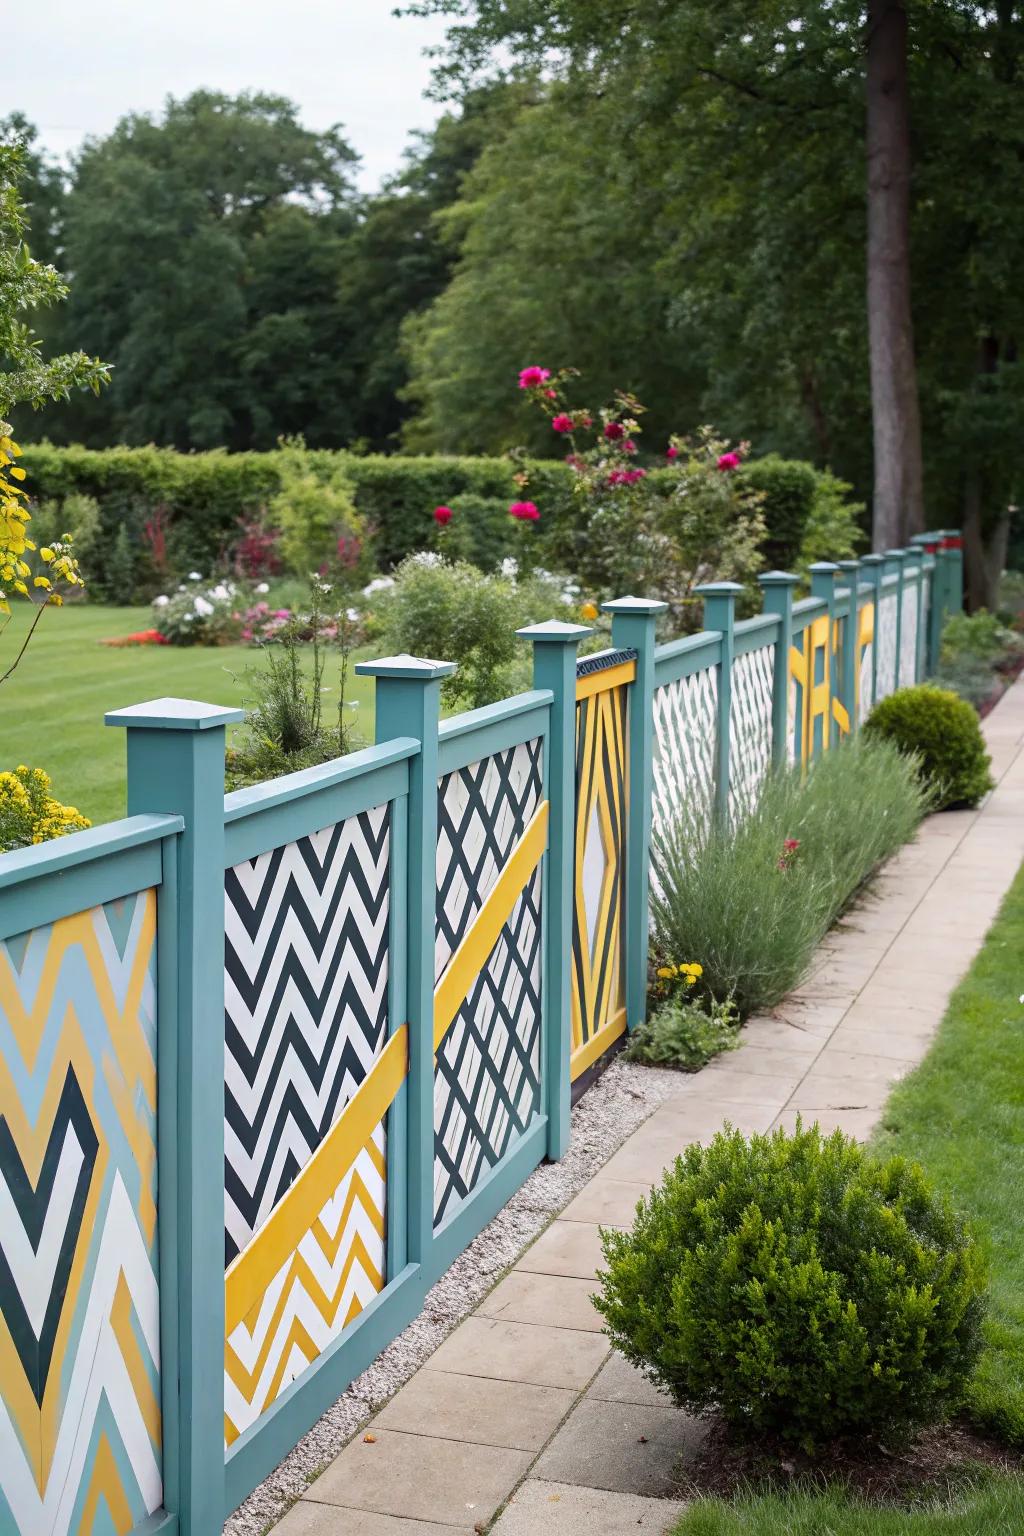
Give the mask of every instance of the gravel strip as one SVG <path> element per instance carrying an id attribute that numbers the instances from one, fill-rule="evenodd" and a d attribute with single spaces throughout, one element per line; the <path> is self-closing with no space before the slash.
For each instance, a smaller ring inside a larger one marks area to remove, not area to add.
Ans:
<path id="1" fill-rule="evenodd" d="M 587 1185 L 597 1170 L 653 1111 L 679 1087 L 679 1074 L 622 1061 L 618 1057 L 572 1111 L 570 1148 L 561 1163 L 541 1164 L 502 1210 L 429 1291 L 421 1313 L 329 1409 L 266 1480 L 255 1489 L 223 1527 L 230 1536 L 262 1536 L 376 1410 L 400 1388 L 503 1275 L 544 1227 Z"/>

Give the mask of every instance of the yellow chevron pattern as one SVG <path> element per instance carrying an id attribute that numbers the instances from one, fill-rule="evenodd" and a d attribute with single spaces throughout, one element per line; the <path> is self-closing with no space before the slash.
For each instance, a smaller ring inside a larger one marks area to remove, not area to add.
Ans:
<path id="1" fill-rule="evenodd" d="M 391 1040 L 331 1131 L 243 1252 L 233 1262 L 226 1273 L 225 1442 L 229 1447 L 359 1314 L 386 1283 L 386 1167 L 385 1114 L 407 1073 L 407 1029 L 403 1027 Z"/>
<path id="2" fill-rule="evenodd" d="M 159 1304 L 156 1243 L 156 895 L 151 889 L 0 942 L 0 1530 L 29 1536 L 130 1529 L 162 1504 L 159 1398 Z"/>

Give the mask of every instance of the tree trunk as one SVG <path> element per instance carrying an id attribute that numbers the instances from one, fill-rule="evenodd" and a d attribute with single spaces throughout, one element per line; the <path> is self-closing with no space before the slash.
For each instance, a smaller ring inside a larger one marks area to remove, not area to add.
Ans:
<path id="1" fill-rule="evenodd" d="M 867 59 L 867 283 L 874 456 L 873 549 L 877 551 L 905 545 L 910 535 L 924 530 L 922 447 L 911 307 L 910 272 L 910 157 L 907 12 L 903 0 L 868 0 Z"/>
<path id="2" fill-rule="evenodd" d="M 1011 516 L 1010 505 L 1003 505 L 994 521 L 986 515 L 985 479 L 981 465 L 976 462 L 968 465 L 964 475 L 963 538 L 966 606 L 971 613 L 983 607 L 993 612 L 997 606 L 1000 580 L 1007 556 Z M 979 344 L 977 373 L 979 378 L 995 375 L 999 366 L 999 343 L 996 337 L 986 334 Z"/>

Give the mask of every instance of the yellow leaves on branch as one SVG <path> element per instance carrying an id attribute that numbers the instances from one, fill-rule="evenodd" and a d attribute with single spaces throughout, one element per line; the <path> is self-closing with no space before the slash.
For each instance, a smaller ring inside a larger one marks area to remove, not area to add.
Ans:
<path id="1" fill-rule="evenodd" d="M 24 556 L 36 552 L 36 545 L 29 536 L 28 525 L 32 518 L 27 506 L 27 492 L 20 483 L 26 479 L 26 471 L 13 462 L 23 451 L 10 435 L 10 427 L 0 421 L 0 615 L 10 615 L 10 594 L 19 595 L 37 603 L 61 606 L 65 600 L 61 588 L 70 589 L 84 585 L 70 535 L 37 552 L 47 571 L 34 573 Z"/>

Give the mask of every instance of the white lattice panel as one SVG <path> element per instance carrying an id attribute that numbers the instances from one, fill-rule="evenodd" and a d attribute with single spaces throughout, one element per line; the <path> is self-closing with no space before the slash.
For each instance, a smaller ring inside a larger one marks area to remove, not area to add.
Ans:
<path id="1" fill-rule="evenodd" d="M 917 654 L 919 607 L 919 596 L 917 586 L 908 588 L 904 591 L 900 641 L 899 672 L 899 687 L 913 686 L 917 680 Z"/>
<path id="2" fill-rule="evenodd" d="M 770 766 L 772 746 L 772 717 L 775 647 L 771 644 L 747 653 L 736 660 L 733 670 L 730 715 L 730 813 L 734 821 L 746 815 L 756 804 L 761 786 Z"/>
<path id="3" fill-rule="evenodd" d="M 874 643 L 869 643 L 863 650 L 860 664 L 859 687 L 859 719 L 861 723 L 866 720 L 871 711 L 873 704 L 873 667 Z"/>
<path id="4" fill-rule="evenodd" d="M 657 688 L 654 694 L 654 719 L 655 725 L 653 823 L 655 835 L 666 833 L 686 808 L 690 814 L 710 816 L 713 797 L 718 685 L 717 668 L 712 667 Z"/>
<path id="5" fill-rule="evenodd" d="M 898 599 L 896 593 L 892 592 L 882 597 L 878 605 L 877 620 L 877 635 L 878 659 L 876 681 L 876 701 L 886 697 L 894 691 L 896 684 Z"/>

